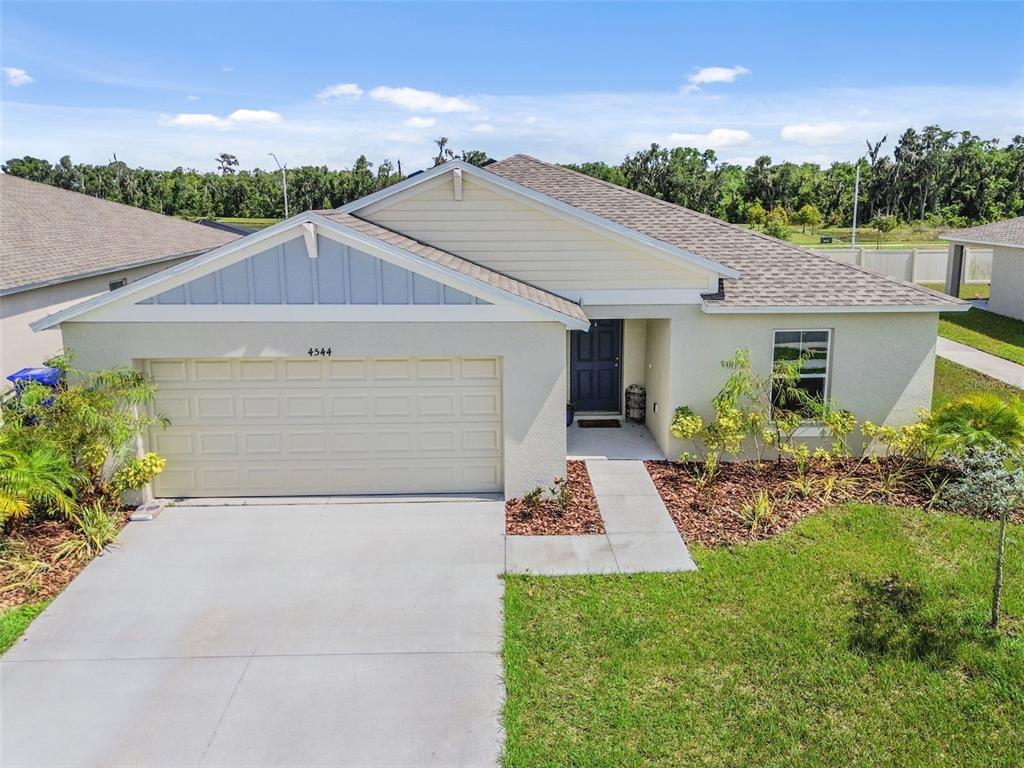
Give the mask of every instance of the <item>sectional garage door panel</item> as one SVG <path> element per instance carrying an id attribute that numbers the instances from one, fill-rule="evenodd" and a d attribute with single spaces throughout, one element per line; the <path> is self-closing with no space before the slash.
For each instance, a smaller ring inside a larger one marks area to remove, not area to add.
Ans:
<path id="1" fill-rule="evenodd" d="M 498 358 L 331 358 L 323 359 L 223 359 L 149 360 L 143 364 L 158 385 L 154 410 L 171 420 L 171 427 L 151 430 L 150 447 L 168 459 L 167 470 L 154 481 L 157 496 L 209 496 L 404 493 L 496 492 L 502 489 L 501 370 Z"/>

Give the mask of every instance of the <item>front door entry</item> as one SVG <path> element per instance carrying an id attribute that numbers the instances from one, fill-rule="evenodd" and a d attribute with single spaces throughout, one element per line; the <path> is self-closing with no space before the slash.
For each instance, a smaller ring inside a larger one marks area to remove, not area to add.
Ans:
<path id="1" fill-rule="evenodd" d="M 578 411 L 621 412 L 621 370 L 622 320 L 594 320 L 588 332 L 572 331 L 570 339 L 570 397 Z"/>

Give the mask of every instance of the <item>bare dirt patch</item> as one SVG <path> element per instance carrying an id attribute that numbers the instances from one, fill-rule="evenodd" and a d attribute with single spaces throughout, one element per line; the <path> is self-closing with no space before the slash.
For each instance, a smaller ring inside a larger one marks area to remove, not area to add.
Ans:
<path id="1" fill-rule="evenodd" d="M 521 499 L 511 499 L 506 502 L 506 533 L 510 535 L 571 535 L 604 533 L 604 526 L 584 461 L 567 461 L 568 487 L 572 497 L 566 509 L 562 509 L 553 499 L 546 498 L 532 508 L 526 506 Z"/>

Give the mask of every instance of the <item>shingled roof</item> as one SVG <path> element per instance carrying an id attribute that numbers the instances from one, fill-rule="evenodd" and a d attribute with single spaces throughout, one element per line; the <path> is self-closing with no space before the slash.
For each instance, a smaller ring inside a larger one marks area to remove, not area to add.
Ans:
<path id="1" fill-rule="evenodd" d="M 557 295 L 515 279 L 395 231 L 350 214 L 332 210 L 321 210 L 316 213 L 364 234 L 395 246 L 464 275 L 577 320 L 588 322 L 587 316 L 579 305 Z"/>
<path id="2" fill-rule="evenodd" d="M 40 286 L 201 253 L 237 239 L 239 235 L 164 215 L 0 173 L 0 292 L 7 294 Z"/>
<path id="3" fill-rule="evenodd" d="M 860 309 L 902 307 L 929 309 L 955 309 L 964 306 L 958 299 L 823 256 L 793 245 L 647 195 L 523 155 L 519 154 L 486 166 L 485 170 L 588 212 L 741 272 L 739 279 L 724 279 L 722 296 L 707 300 L 709 305 L 725 308 L 825 308 L 850 307 Z"/>
<path id="4" fill-rule="evenodd" d="M 1004 245 L 1014 247 L 1024 247 L 1024 216 L 1014 218 L 945 233 L 940 235 L 941 239 L 955 242 L 972 243 L 987 245 Z"/>

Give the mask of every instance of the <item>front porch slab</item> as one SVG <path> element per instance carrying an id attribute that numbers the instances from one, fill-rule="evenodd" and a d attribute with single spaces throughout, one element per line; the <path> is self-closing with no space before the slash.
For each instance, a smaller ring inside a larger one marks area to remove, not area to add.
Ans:
<path id="1" fill-rule="evenodd" d="M 576 421 L 567 429 L 567 458 L 584 460 L 597 459 L 622 460 L 664 460 L 665 457 L 646 426 L 619 419 L 622 425 L 618 428 L 580 428 Z"/>

